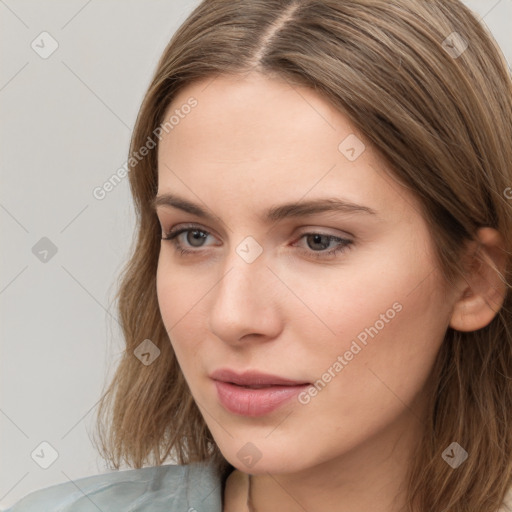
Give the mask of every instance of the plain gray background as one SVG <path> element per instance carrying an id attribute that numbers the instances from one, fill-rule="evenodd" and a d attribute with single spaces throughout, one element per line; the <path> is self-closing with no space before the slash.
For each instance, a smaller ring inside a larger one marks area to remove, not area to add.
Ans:
<path id="1" fill-rule="evenodd" d="M 161 53 L 174 32 L 200 0 L 74 0 L 46 1 L 0 0 L 0 29 L 2 64 L 0 71 L 1 167 L 0 216 L 2 235 L 0 290 L 1 311 L 0 406 L 0 507 L 6 508 L 34 489 L 107 471 L 106 466 L 90 443 L 98 401 L 106 381 L 112 374 L 123 348 L 113 297 L 117 275 L 127 256 L 132 240 L 134 219 L 127 177 L 101 201 L 92 196 L 94 188 L 102 185 L 127 159 L 130 135 L 143 96 Z M 467 0 L 468 4 L 495 35 L 508 61 L 512 64 L 512 0 Z M 52 448 L 58 454 L 52 463 Z M 54 44 L 59 47 L 47 57 Z"/>

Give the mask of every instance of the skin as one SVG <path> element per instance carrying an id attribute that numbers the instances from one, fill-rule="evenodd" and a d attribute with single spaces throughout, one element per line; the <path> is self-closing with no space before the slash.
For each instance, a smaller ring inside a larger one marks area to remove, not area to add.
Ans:
<path id="1" fill-rule="evenodd" d="M 174 193 L 200 205 L 217 218 L 213 222 L 165 205 L 156 209 L 163 233 L 189 223 L 208 234 L 202 242 L 193 239 L 193 232 L 179 234 L 179 243 L 196 254 L 182 256 L 170 240 L 162 240 L 157 276 L 157 292 L 162 317 L 188 385 L 224 457 L 240 471 L 252 474 L 252 504 L 257 512 L 284 511 L 396 512 L 405 502 L 403 487 L 407 466 L 422 431 L 428 377 L 448 325 L 468 331 L 488 324 L 496 313 L 487 304 L 500 304 L 499 284 L 488 274 L 479 273 L 479 294 L 471 290 L 471 277 L 453 288 L 444 286 L 434 258 L 433 245 L 416 199 L 387 174 L 384 162 L 372 146 L 345 117 L 312 90 L 252 73 L 241 77 L 223 76 L 191 84 L 173 99 L 166 117 L 193 95 L 199 104 L 161 139 L 158 150 L 158 194 Z M 397 302 L 402 308 L 306 405 L 294 399 L 267 415 L 255 418 L 232 414 L 219 403 L 214 383 L 207 376 L 215 369 L 227 367 L 241 371 L 253 369 L 293 379 L 316 382 L 366 327 L 372 326 Z M 322 197 L 337 197 L 375 209 L 377 214 L 322 213 L 270 223 L 258 220 L 258 214 L 270 206 Z M 340 244 L 302 235 L 313 232 L 350 239 L 353 243 L 335 256 L 316 260 L 315 253 L 324 253 Z M 361 156 L 351 162 L 337 147 L 351 133 L 367 145 Z M 250 264 L 235 249 L 249 235 L 259 243 L 263 252 Z M 249 442 L 256 446 L 262 458 L 250 469 L 236 454 Z M 480 232 L 484 244 L 499 245 L 499 236 L 487 227 Z M 499 252 L 489 254 L 499 261 Z"/>

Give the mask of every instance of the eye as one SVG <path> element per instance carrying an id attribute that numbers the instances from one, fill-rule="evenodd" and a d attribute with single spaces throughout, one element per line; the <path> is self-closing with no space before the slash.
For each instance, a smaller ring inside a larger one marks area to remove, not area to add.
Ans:
<path id="1" fill-rule="evenodd" d="M 354 241 L 328 234 L 317 232 L 309 232 L 301 235 L 299 240 L 306 239 L 308 248 L 309 247 L 314 249 L 300 249 L 306 256 L 321 259 L 329 259 L 346 250 Z M 197 249 L 204 247 L 204 243 L 211 234 L 198 226 L 193 225 L 170 230 L 161 240 L 171 241 L 175 248 L 183 256 L 200 253 Z M 323 246 L 328 246 L 333 242 L 337 242 L 333 248 L 326 250 Z M 185 234 L 185 246 L 180 241 L 180 235 Z M 314 250 L 315 246 L 321 245 L 320 250 Z"/>
<path id="2" fill-rule="evenodd" d="M 198 251 L 188 249 L 183 247 L 179 240 L 179 236 L 184 233 L 187 233 L 186 240 L 187 245 L 191 241 L 192 247 L 201 248 L 202 244 L 210 234 L 210 233 L 195 226 L 190 227 L 185 227 L 170 230 L 162 239 L 171 241 L 177 251 L 178 249 L 182 255 L 194 253 Z M 195 245 L 197 241 L 198 245 Z"/>
<path id="3" fill-rule="evenodd" d="M 337 242 L 337 244 L 331 249 L 327 251 L 320 249 L 320 251 L 316 250 L 305 250 L 306 255 L 319 259 L 326 259 L 331 258 L 344 251 L 353 243 L 353 241 L 332 235 L 314 232 L 310 233 L 304 233 L 299 240 L 306 239 L 308 247 L 319 245 L 323 246 L 328 245 L 332 242 Z"/>

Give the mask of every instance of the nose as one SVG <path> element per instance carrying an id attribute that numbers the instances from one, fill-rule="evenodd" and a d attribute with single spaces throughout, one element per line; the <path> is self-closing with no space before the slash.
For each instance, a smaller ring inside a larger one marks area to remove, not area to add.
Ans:
<path id="1" fill-rule="evenodd" d="M 276 292 L 282 284 L 273 272 L 268 268 L 264 253 L 250 263 L 246 261 L 233 250 L 225 268 L 225 272 L 214 288 L 211 300 L 213 305 L 210 312 L 209 324 L 211 332 L 224 341 L 233 345 L 239 345 L 241 341 L 256 337 L 262 340 L 278 337 L 282 324 L 280 316 L 282 309 L 279 301 L 282 294 Z"/>

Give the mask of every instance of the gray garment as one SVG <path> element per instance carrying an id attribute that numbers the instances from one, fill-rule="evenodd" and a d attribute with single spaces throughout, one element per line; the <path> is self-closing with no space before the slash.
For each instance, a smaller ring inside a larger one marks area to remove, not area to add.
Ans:
<path id="1" fill-rule="evenodd" d="M 86 477 L 33 491 L 4 512 L 175 512 L 222 512 L 222 498 L 221 477 L 212 466 L 205 463 L 194 463 L 186 465 L 166 465 L 137 469 L 123 470 Z"/>

